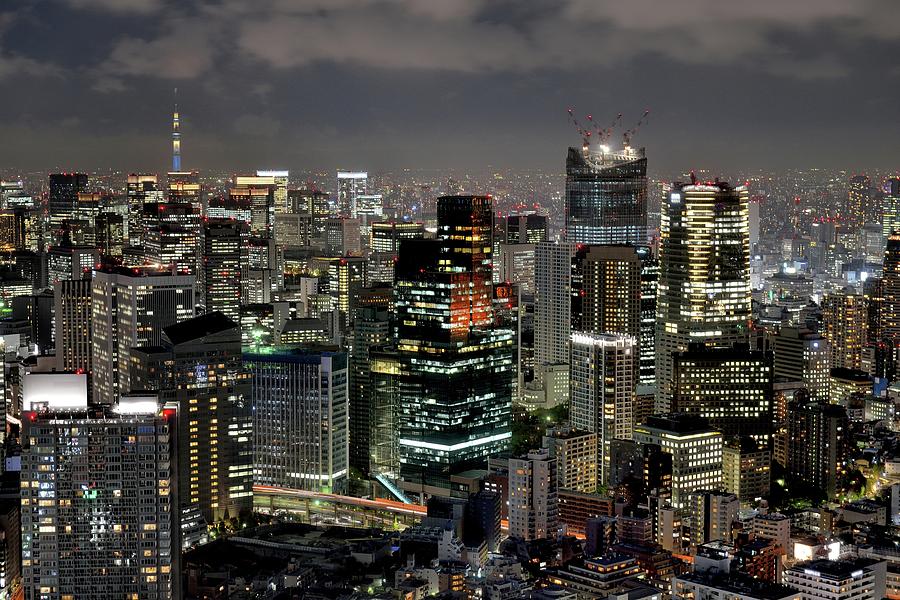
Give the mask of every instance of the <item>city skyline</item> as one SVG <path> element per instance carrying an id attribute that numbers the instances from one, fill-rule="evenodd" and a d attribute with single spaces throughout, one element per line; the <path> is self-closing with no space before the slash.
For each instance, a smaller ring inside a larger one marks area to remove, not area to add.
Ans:
<path id="1" fill-rule="evenodd" d="M 3 101 L 11 143 L 0 148 L 0 163 L 19 169 L 89 169 L 102 166 L 163 172 L 169 163 L 171 111 L 177 86 L 185 168 L 234 170 L 262 163 L 287 168 L 365 168 L 382 170 L 415 166 L 466 169 L 482 166 L 559 170 L 559 147 L 578 144 L 578 136 L 566 119 L 571 106 L 582 121 L 588 113 L 604 124 L 623 112 L 627 128 L 649 107 L 651 121 L 637 134 L 634 145 L 651 147 L 649 170 L 654 175 L 704 167 L 726 174 L 742 168 L 799 167 L 891 168 L 890 141 L 896 135 L 898 78 L 890 60 L 900 45 L 900 34 L 887 25 L 897 8 L 886 2 L 794 2 L 787 8 L 769 1 L 746 6 L 711 7 L 709 0 L 694 0 L 688 7 L 668 8 L 557 0 L 518 5 L 471 0 L 407 5 L 405 1 L 345 3 L 223 2 L 170 3 L 163 0 L 69 0 L 53 3 L 28 2 L 0 11 L 0 76 L 7 90 Z M 93 42 L 72 52 L 65 37 L 51 33 L 70 25 Z"/>

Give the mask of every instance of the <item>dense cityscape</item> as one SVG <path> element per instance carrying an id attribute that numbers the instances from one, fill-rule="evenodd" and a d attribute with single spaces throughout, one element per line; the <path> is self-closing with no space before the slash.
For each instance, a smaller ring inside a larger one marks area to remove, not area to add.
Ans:
<path id="1" fill-rule="evenodd" d="M 543 0 L 358 0 L 334 3 L 317 0 L 31 0 L 0 8 L 0 350 L 0 600 L 900 600 L 900 171 L 893 168 L 897 33 L 889 0 L 771 3 Z"/>

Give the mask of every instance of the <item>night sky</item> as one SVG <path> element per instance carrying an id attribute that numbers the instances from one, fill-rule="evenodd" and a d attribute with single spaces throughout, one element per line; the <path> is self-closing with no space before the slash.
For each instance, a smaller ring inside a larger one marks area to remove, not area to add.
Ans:
<path id="1" fill-rule="evenodd" d="M 496 168 L 562 170 L 566 146 L 580 141 L 566 117 L 567 106 L 607 123 L 621 111 L 630 125 L 648 108 L 653 112 L 635 141 L 646 146 L 652 173 L 705 167 L 724 171 L 800 167 L 891 169 L 900 166 L 900 3 L 895 0 L 396 0 L 173 0 L 5 0 L 0 6 L 0 169 L 90 169 L 98 167 L 159 171 L 167 169 L 173 88 L 177 86 L 182 115 L 184 167 L 205 169 L 292 168 Z"/>

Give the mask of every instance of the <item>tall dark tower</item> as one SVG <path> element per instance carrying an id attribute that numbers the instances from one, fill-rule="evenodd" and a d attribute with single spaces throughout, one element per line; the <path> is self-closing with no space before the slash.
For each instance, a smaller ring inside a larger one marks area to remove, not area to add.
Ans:
<path id="1" fill-rule="evenodd" d="M 647 240 L 647 180 L 646 173 L 647 163 L 643 149 L 636 149 L 626 145 L 622 151 L 611 151 L 607 146 L 600 146 L 598 150 L 569 147 L 566 166 L 565 212 L 567 241 L 572 243 L 595 244 L 620 244 L 645 245 Z"/>

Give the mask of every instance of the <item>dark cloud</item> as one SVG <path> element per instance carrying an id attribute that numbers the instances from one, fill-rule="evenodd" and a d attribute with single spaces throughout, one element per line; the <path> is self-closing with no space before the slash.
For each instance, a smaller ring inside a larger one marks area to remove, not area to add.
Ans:
<path id="1" fill-rule="evenodd" d="M 715 0 L 529 0 L 254 0 L 35 0 L 0 9 L 0 78 L 4 83 L 3 115 L 27 141 L 0 149 L 0 166 L 33 168 L 72 159 L 81 167 L 108 164 L 125 168 L 157 168 L 165 164 L 167 116 L 173 86 L 180 89 L 186 162 L 201 167 L 242 168 L 268 161 L 329 168 L 338 163 L 372 167 L 497 165 L 559 167 L 565 144 L 578 141 L 565 119 L 565 106 L 609 117 L 623 111 L 635 120 L 646 106 L 653 108 L 653 122 L 641 135 L 654 165 L 663 170 L 708 163 L 727 168 L 748 164 L 888 166 L 896 162 L 889 140 L 897 135 L 899 80 L 893 58 L 900 49 L 900 30 L 893 26 L 900 9 L 893 0 L 762 0 L 739 2 Z"/>

